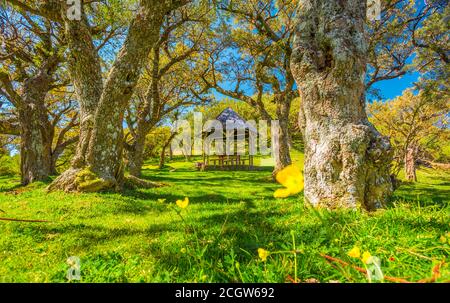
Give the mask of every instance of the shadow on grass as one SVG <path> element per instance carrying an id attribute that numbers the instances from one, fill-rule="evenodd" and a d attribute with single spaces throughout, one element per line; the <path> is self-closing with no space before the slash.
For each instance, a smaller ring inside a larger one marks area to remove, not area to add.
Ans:
<path id="1" fill-rule="evenodd" d="M 19 194 L 25 192 L 34 190 L 41 187 L 45 187 L 49 185 L 53 181 L 54 177 L 50 177 L 45 180 L 41 181 L 39 181 L 25 185 L 21 184 L 21 182 L 20 177 L 14 176 L 1 176 L 0 180 L 5 179 L 9 181 L 13 181 L 11 183 L 4 187 L 0 187 L 0 193 L 13 194 Z"/>
<path id="2" fill-rule="evenodd" d="M 231 198 L 224 195 L 218 194 L 205 194 L 203 195 L 193 194 L 189 195 L 190 203 L 193 204 L 216 203 L 218 204 L 231 203 L 238 203 L 242 202 L 249 203 L 253 203 L 251 198 Z M 165 199 L 167 204 L 168 203 L 174 202 L 182 197 L 179 195 L 164 193 L 158 193 L 151 191 L 127 190 L 122 193 L 123 196 L 132 198 L 133 199 L 138 199 L 146 201 L 157 201 L 160 199 Z M 133 200 L 130 200 L 130 203 L 133 203 Z"/>
<path id="3" fill-rule="evenodd" d="M 403 183 L 398 190 L 394 193 L 393 200 L 405 200 L 405 201 L 418 203 L 422 206 L 430 206 L 435 205 L 441 208 L 448 206 L 450 202 L 450 189 L 441 188 L 435 185 L 431 185 L 408 183 Z M 444 183 L 439 185 L 446 184 Z"/>

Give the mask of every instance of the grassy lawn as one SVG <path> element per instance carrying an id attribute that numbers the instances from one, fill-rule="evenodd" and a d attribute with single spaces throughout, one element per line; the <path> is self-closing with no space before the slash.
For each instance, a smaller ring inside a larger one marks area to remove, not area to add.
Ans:
<path id="1" fill-rule="evenodd" d="M 271 170 L 232 172 L 195 172 L 190 163 L 176 162 L 163 170 L 158 170 L 150 164 L 145 167 L 144 177 L 170 185 L 159 189 L 126 190 L 123 194 L 110 193 L 86 194 L 45 193 L 46 184 L 40 183 L 23 188 L 18 187 L 18 177 L 0 177 L 0 217 L 49 220 L 51 223 L 29 223 L 0 221 L 0 282 L 66 282 L 67 257 L 78 256 L 81 260 L 81 282 L 290 282 L 297 276 L 299 280 L 316 279 L 320 281 L 367 282 L 366 276 L 356 270 L 355 266 L 364 267 L 361 260 L 349 257 L 346 253 L 355 246 L 380 258 L 383 275 L 413 281 L 432 278 L 434 269 L 436 281 L 450 281 L 449 253 L 450 247 L 449 201 L 450 197 L 450 173 L 425 169 L 419 172 L 419 183 L 405 184 L 397 192 L 390 208 L 371 214 L 358 211 L 336 212 L 318 211 L 305 206 L 301 196 L 280 200 L 273 199 L 273 193 L 279 186 L 271 181 Z M 173 202 L 186 196 L 191 200 L 189 206 L 180 212 Z M 258 256 L 258 247 L 272 252 L 265 263 Z M 323 254 L 345 261 L 348 265 L 327 261 Z"/>

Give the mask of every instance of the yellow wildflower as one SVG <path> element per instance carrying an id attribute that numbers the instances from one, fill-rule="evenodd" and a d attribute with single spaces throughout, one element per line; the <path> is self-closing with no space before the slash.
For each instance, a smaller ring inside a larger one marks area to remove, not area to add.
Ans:
<path id="1" fill-rule="evenodd" d="M 372 257 L 370 253 L 371 252 L 365 251 L 362 256 L 361 261 L 362 259 L 363 263 L 367 264 L 369 260 Z"/>
<path id="2" fill-rule="evenodd" d="M 275 191 L 274 196 L 276 198 L 285 198 L 290 196 L 291 194 L 290 190 L 285 188 L 281 189 L 279 189 Z"/>
<path id="3" fill-rule="evenodd" d="M 276 180 L 286 188 L 276 190 L 273 197 L 277 198 L 283 198 L 300 193 L 304 187 L 303 176 L 299 168 L 295 165 L 289 165 L 276 174 Z"/>
<path id="4" fill-rule="evenodd" d="M 263 262 L 266 262 L 267 258 L 270 254 L 270 252 L 264 249 L 260 248 L 258 250 L 258 254 L 260 258 Z"/>
<path id="5" fill-rule="evenodd" d="M 356 246 L 352 248 L 348 253 L 349 256 L 353 258 L 359 258 L 361 256 L 360 249 L 360 248 Z"/>
<path id="6" fill-rule="evenodd" d="M 446 243 L 447 241 L 447 239 L 443 234 L 440 238 L 440 242 L 442 243 Z"/>
<path id="7" fill-rule="evenodd" d="M 189 198 L 187 197 L 186 196 L 184 200 L 177 200 L 176 202 L 177 206 L 183 209 L 187 207 L 189 203 Z"/>

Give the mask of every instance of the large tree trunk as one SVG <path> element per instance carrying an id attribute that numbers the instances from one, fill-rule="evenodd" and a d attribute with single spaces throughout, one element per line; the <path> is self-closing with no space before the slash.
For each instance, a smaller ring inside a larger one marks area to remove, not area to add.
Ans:
<path id="1" fill-rule="evenodd" d="M 89 189 L 86 182 L 81 187 L 78 176 L 81 172 L 89 166 L 87 155 L 88 155 L 89 144 L 92 134 L 96 109 L 103 89 L 102 74 L 99 57 L 93 42 L 87 18 L 83 15 L 82 21 L 74 20 L 64 19 L 65 33 L 67 45 L 69 50 L 68 57 L 68 65 L 71 79 L 73 82 L 79 105 L 80 127 L 79 139 L 76 151 L 70 168 L 64 172 L 49 186 L 49 190 L 80 191 Z M 61 16 L 67 17 L 64 12 L 68 8 L 63 7 Z"/>
<path id="2" fill-rule="evenodd" d="M 274 175 L 278 172 L 292 163 L 290 155 L 289 121 L 289 117 L 291 102 L 280 102 L 277 106 L 277 117 L 279 121 L 279 127 L 278 140 L 279 138 L 278 147 L 279 147 L 277 152 L 275 152 L 275 165 L 273 173 Z"/>
<path id="3" fill-rule="evenodd" d="M 58 173 L 57 169 L 57 165 L 58 157 L 55 157 L 57 156 L 52 154 L 50 170 L 50 174 L 53 175 L 57 175 Z"/>
<path id="4" fill-rule="evenodd" d="M 417 181 L 416 168 L 416 164 L 418 149 L 417 145 L 413 144 L 407 148 L 405 155 L 405 174 L 406 180 L 410 181 L 415 182 Z"/>
<path id="5" fill-rule="evenodd" d="M 20 103 L 18 107 L 19 121 L 21 132 L 20 136 L 21 140 L 20 146 L 21 152 L 21 181 L 23 186 L 36 181 L 46 181 L 51 173 L 51 158 L 54 129 L 49 121 L 45 100 L 53 80 L 52 77 L 58 63 L 57 57 L 50 57 L 47 61 L 43 62 L 42 66 L 36 75 L 28 79 L 24 82 L 23 91 Z"/>
<path id="6" fill-rule="evenodd" d="M 365 109 L 365 87 L 364 83 L 367 59 L 367 44 L 364 29 L 366 10 L 366 1 L 354 0 L 301 0 L 291 65 L 292 72 L 297 82 L 302 99 L 302 106 L 299 119 L 305 141 L 305 200 L 315 206 L 323 206 L 329 208 L 353 208 L 360 207 L 371 210 L 382 207 L 393 190 L 388 169 L 392 158 L 392 150 L 388 139 L 381 136 L 368 121 Z"/>

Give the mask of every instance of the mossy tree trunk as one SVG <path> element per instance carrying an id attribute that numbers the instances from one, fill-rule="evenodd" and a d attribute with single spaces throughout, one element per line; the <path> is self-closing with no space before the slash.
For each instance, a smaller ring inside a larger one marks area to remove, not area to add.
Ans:
<path id="1" fill-rule="evenodd" d="M 37 181 L 43 181 L 47 180 L 51 173 L 52 153 L 52 149 L 54 130 L 49 120 L 48 110 L 46 106 L 46 97 L 54 81 L 53 76 L 58 65 L 59 61 L 57 56 L 51 56 L 45 60 L 35 74 L 24 81 L 21 94 L 16 94 L 16 99 L 14 103 L 17 109 L 20 128 L 20 151 L 21 159 L 20 163 L 21 175 L 21 183 L 24 185 Z"/>
<path id="2" fill-rule="evenodd" d="M 21 182 L 23 186 L 33 182 L 47 180 L 51 173 L 51 156 L 52 138 L 47 136 L 44 124 L 47 120 L 41 120 L 40 109 L 37 109 L 40 103 L 34 102 L 26 104 L 26 109 L 21 109 L 18 111 L 21 130 L 20 141 L 20 158 Z M 47 114 L 44 107 L 44 114 Z"/>
<path id="3" fill-rule="evenodd" d="M 354 0 L 301 0 L 294 44 L 294 50 L 291 61 L 291 69 L 298 85 L 302 100 L 302 106 L 299 117 L 299 123 L 303 133 L 305 144 L 305 200 L 315 206 L 323 206 L 329 208 L 352 208 L 361 207 L 371 211 L 383 206 L 392 192 L 392 186 L 389 171 L 392 154 L 389 140 L 381 136 L 368 121 L 365 109 L 365 78 L 367 58 L 367 45 L 365 31 L 366 1 Z"/>
<path id="4" fill-rule="evenodd" d="M 74 143 L 78 140 L 77 136 L 65 140 L 65 136 L 77 123 L 77 119 L 76 114 L 73 118 L 67 125 L 58 132 L 57 139 L 55 136 L 57 127 L 62 118 L 63 114 L 71 109 L 71 107 L 65 108 L 60 112 L 49 109 L 46 97 L 55 85 L 56 81 L 54 77 L 61 59 L 55 51 L 54 54 L 50 56 L 45 55 L 40 65 L 36 67 L 33 74 L 22 73 L 25 79 L 21 87 L 17 88 L 13 86 L 9 75 L 0 72 L 0 83 L 6 88 L 6 95 L 11 104 L 16 108 L 17 116 L 12 122 L 4 121 L 3 127 L 0 127 L 0 131 L 20 137 L 20 160 L 21 183 L 24 185 L 37 181 L 46 181 L 50 175 L 56 174 L 56 162 L 67 146 Z"/>

